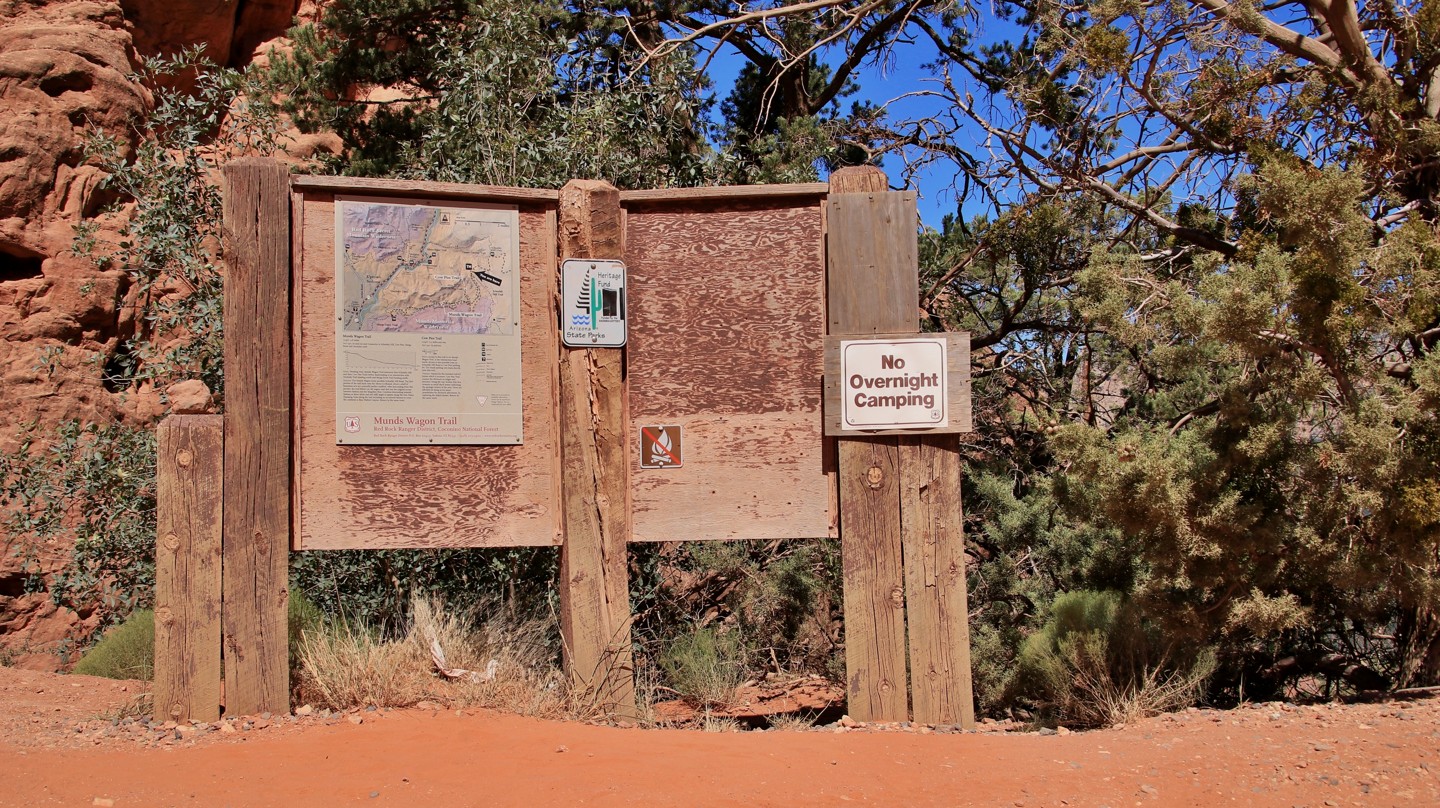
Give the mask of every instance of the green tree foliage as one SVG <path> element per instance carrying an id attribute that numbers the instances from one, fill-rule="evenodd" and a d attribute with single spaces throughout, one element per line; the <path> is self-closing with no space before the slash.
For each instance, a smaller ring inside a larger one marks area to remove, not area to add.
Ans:
<path id="1" fill-rule="evenodd" d="M 1192 704 L 1216 667 L 1213 649 L 1185 646 L 1143 618 L 1132 602 L 1115 592 L 1080 591 L 1059 594 L 1050 606 L 1050 618 L 1024 641 L 1019 655 L 1015 689 L 1046 709 L 1050 718 L 1075 726 L 1106 726 L 1123 723 Z"/>
<path id="2" fill-rule="evenodd" d="M 636 51 L 595 19 L 552 2 L 445 0 L 411 0 L 403 3 L 347 0 L 325 5 L 316 24 L 294 29 L 294 54 L 276 63 L 275 87 L 287 96 L 286 106 L 302 129 L 337 131 L 349 148 L 346 173 L 556 188 L 573 178 L 604 178 L 621 187 L 664 187 L 699 183 L 704 179 L 700 131 L 703 82 L 686 51 L 639 65 Z"/>
<path id="3" fill-rule="evenodd" d="M 53 601 L 86 617 L 98 611 L 107 624 L 151 603 L 154 589 L 155 497 L 155 438 L 152 431 L 116 424 L 105 426 L 64 422 L 52 431 L 41 432 L 33 423 L 22 433 L 20 447 L 12 454 L 0 456 L 0 505 L 5 515 L 0 527 L 22 540 L 16 543 L 30 591 L 49 591 Z M 52 545 L 73 546 L 70 562 L 46 580 L 41 571 L 41 555 Z"/>
<path id="4" fill-rule="evenodd" d="M 1440 17 L 1424 2 L 1347 4 L 1294 0 L 1260 7 L 1212 0 L 1070 4 L 1041 0 L 1002 3 L 984 19 L 965 5 L 917 1 L 807 4 L 787 12 L 845 27 L 834 46 L 850 61 L 885 52 L 868 33 L 892 45 L 918 39 L 937 51 L 928 109 L 907 118 L 881 110 L 850 138 L 918 166 L 950 161 L 969 214 L 924 237 L 922 301 L 935 328 L 967 328 L 974 334 L 978 439 L 971 447 L 968 524 L 975 543 L 977 640 L 1014 649 L 990 638 L 1034 631 L 1046 600 L 1059 590 L 1120 588 L 1170 636 L 1222 646 L 1219 689 L 1234 695 L 1292 686 L 1297 675 L 1337 676 L 1352 688 L 1440 681 L 1440 625 L 1435 608 L 1440 569 L 1440 520 L 1436 519 L 1435 348 L 1440 336 L 1435 270 L 1440 174 L 1433 165 L 1440 125 Z M 688 40 L 780 26 L 781 3 L 703 14 Z"/>
<path id="5" fill-rule="evenodd" d="M 732 91 L 720 106 L 724 122 L 717 133 L 720 149 L 718 159 L 722 181 L 733 184 L 817 181 L 822 169 L 827 173 L 843 166 L 864 164 L 869 157 L 864 149 L 845 142 L 845 135 L 851 130 L 853 119 L 864 114 L 865 108 L 857 106 L 847 115 L 839 114 L 838 99 L 856 90 L 854 82 L 837 84 L 831 80 L 831 69 L 813 54 L 802 61 L 788 66 L 772 55 L 743 64 Z M 803 37 L 813 40 L 817 32 L 806 24 L 789 27 L 804 31 Z M 791 40 L 801 37 L 788 29 Z"/>
<path id="6" fill-rule="evenodd" d="M 123 622 L 105 633 L 99 642 L 80 659 L 73 670 L 76 674 L 118 679 L 131 679 L 148 681 L 154 679 L 155 637 L 154 613 L 147 608 L 133 613 Z"/>
<path id="7" fill-rule="evenodd" d="M 945 98 L 964 126 L 937 131 L 933 118 L 892 127 L 892 144 L 943 153 L 967 127 L 996 147 L 987 160 L 961 164 L 1007 209 L 995 226 L 978 228 L 960 269 L 928 304 L 946 326 L 981 326 L 1000 355 L 1027 349 L 1025 365 L 1006 358 L 1009 396 L 1044 434 L 1040 477 L 1049 478 L 1063 519 L 1101 531 L 1138 562 L 1129 592 L 1174 637 L 1225 644 L 1225 686 L 1278 687 L 1281 674 L 1326 670 L 1322 660 L 1341 657 L 1354 687 L 1433 680 L 1440 674 L 1440 637 L 1434 611 L 1440 572 L 1440 522 L 1433 507 L 1437 425 L 1429 374 L 1439 330 L 1434 157 L 1440 105 L 1433 11 L 1420 4 L 1282 3 L 1258 9 L 1198 0 L 1181 4 L 1008 5 L 1025 36 L 978 51 L 963 34 L 937 38 Z M 1039 240 L 1054 247 L 1017 260 L 1056 285 L 1032 297 L 1025 271 L 969 282 L 1044 209 L 1065 211 L 1057 227 Z M 997 329 L 982 309 L 997 293 L 1027 304 Z M 1035 362 L 1035 346 L 1059 343 L 1072 361 Z M 1078 571 L 1070 585 L 1095 585 L 1093 569 Z M 995 90 L 983 107 L 966 94 L 980 87 Z"/>
<path id="8" fill-rule="evenodd" d="M 130 79 L 153 94 L 154 107 L 130 147 L 130 133 L 92 131 L 86 154 L 108 173 L 102 187 L 134 208 L 115 250 L 103 251 L 94 241 L 95 223 L 81 224 L 75 249 L 94 258 L 100 266 L 124 269 L 132 285 L 139 314 L 135 331 L 107 363 L 106 382 L 113 389 L 123 389 L 140 380 L 162 384 L 185 378 L 200 378 L 219 398 L 223 391 L 221 192 L 213 177 L 221 165 L 235 157 L 272 152 L 277 128 L 273 107 L 264 102 L 252 77 L 214 65 L 195 47 L 169 59 L 148 59 Z M 166 81 L 180 73 L 192 77 L 192 86 L 180 90 Z"/>

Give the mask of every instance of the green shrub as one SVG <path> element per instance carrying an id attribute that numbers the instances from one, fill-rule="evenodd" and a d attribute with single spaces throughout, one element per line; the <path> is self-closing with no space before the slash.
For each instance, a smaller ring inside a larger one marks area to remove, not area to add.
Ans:
<path id="1" fill-rule="evenodd" d="M 1057 596 L 1051 606 L 1051 616 L 1041 630 L 1027 638 L 1020 651 L 1016 681 L 1019 695 L 1035 700 L 1047 718 L 1076 726 L 1109 726 L 1193 704 L 1215 668 L 1215 655 L 1210 648 L 1187 653 L 1168 643 L 1148 627 L 1133 603 L 1115 592 L 1074 591 Z"/>
<path id="2" fill-rule="evenodd" d="M 827 675 L 843 681 L 840 610 L 842 601 L 839 542 L 834 540 L 729 541 L 631 545 L 631 599 L 637 675 L 661 685 L 671 678 L 660 661 L 675 645 L 686 643 L 695 625 L 718 626 L 745 639 L 741 678 L 808 673 Z"/>
<path id="3" fill-rule="evenodd" d="M 73 673 L 111 678 L 152 680 L 153 676 L 155 649 L 155 628 L 153 611 L 146 609 L 134 612 L 122 623 L 104 634 L 100 641 L 84 655 L 74 668 Z M 292 663 L 297 660 L 301 639 L 305 633 L 316 633 L 324 624 L 324 616 L 316 606 L 301 593 L 292 593 L 288 607 L 289 649 Z"/>
<path id="4" fill-rule="evenodd" d="M 289 656 L 293 668 L 298 663 L 302 640 L 306 633 L 316 633 L 325 626 L 325 616 L 317 606 L 306 596 L 292 587 L 288 601 L 287 618 L 289 641 Z"/>
<path id="5" fill-rule="evenodd" d="M 130 679 L 149 680 L 153 679 L 155 648 L 155 627 L 153 611 L 146 609 L 134 612 L 123 622 L 105 633 L 101 640 L 82 657 L 73 670 L 75 674 L 95 676 L 116 679 Z"/>
<path id="6" fill-rule="evenodd" d="M 725 706 L 733 701 L 735 692 L 743 681 L 745 669 L 745 648 L 737 632 L 720 632 L 711 628 L 699 628 L 677 638 L 661 656 L 660 664 L 670 685 L 686 701 L 698 707 L 706 708 Z"/>

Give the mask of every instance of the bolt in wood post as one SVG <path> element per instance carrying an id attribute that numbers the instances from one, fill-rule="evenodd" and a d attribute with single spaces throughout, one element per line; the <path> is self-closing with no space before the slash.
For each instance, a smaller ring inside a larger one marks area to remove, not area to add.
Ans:
<path id="1" fill-rule="evenodd" d="M 847 694 L 851 715 L 860 720 L 900 721 L 906 719 L 906 652 L 908 639 L 911 704 L 916 722 L 973 724 L 964 552 L 960 500 L 961 466 L 955 434 L 839 439 L 839 485 L 846 624 Z M 885 174 L 874 167 L 843 168 L 832 175 L 828 211 L 829 333 L 844 336 L 915 333 L 918 329 L 918 266 L 914 193 L 889 193 Z"/>
<path id="2" fill-rule="evenodd" d="M 154 675 L 152 696 L 156 721 L 219 720 L 220 703 L 221 651 L 221 577 L 223 430 L 222 415 L 169 416 L 157 427 L 157 520 Z"/>
<path id="3" fill-rule="evenodd" d="M 224 310 L 226 384 L 224 426 L 223 642 L 225 675 L 225 707 L 228 715 L 289 712 L 288 624 L 288 555 L 291 544 L 291 417 L 290 202 L 288 169 L 281 161 L 249 157 L 232 162 L 223 168 L 225 257 Z"/>
<path id="4" fill-rule="evenodd" d="M 635 717 L 627 559 L 627 545 L 631 534 L 627 453 L 627 397 L 623 348 L 572 348 L 560 347 L 561 440 L 564 536 L 561 558 L 560 601 L 565 660 L 574 687 L 587 694 L 598 708 L 623 718 Z M 559 206 L 559 247 L 561 258 L 620 259 L 624 254 L 623 218 L 617 190 L 605 182 L 574 180 L 562 188 Z"/>
<path id="5" fill-rule="evenodd" d="M 903 571 L 901 549 L 899 439 L 890 437 L 837 438 L 846 649 L 847 704 L 850 716 L 862 721 L 906 721 L 907 703 Z M 827 209 L 827 275 L 829 334 L 851 336 L 913 332 L 917 325 L 918 279 L 913 221 L 886 221 L 905 212 L 904 198 L 889 193 L 885 173 L 869 166 L 841 169 L 832 174 Z M 914 211 L 912 193 L 908 210 Z"/>

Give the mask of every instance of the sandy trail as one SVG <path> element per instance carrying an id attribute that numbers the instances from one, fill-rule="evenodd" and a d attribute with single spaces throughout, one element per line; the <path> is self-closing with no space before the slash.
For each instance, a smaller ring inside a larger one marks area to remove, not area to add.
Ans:
<path id="1" fill-rule="evenodd" d="M 232 734 L 209 733 L 155 748 L 118 729 L 75 732 L 29 682 L 0 689 L 0 806 L 183 806 L 425 805 L 434 806 L 639 805 L 753 806 L 916 805 L 1055 806 L 1212 805 L 1440 805 L 1440 703 L 1429 701 L 1311 708 L 1264 705 L 1233 711 L 1196 711 L 1150 719 L 1114 730 L 1046 736 L 1029 733 L 924 734 L 873 729 L 707 733 L 698 731 L 628 729 L 539 720 L 486 712 L 414 709 L 343 716 L 286 723 Z M 114 702 L 125 696 L 112 682 L 69 688 L 79 677 L 51 677 L 56 696 L 75 704 L 102 691 Z"/>

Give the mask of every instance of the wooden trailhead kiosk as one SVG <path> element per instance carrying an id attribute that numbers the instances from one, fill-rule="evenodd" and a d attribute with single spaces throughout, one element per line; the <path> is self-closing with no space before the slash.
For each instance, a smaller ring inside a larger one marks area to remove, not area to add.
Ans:
<path id="1" fill-rule="evenodd" d="M 626 552 L 631 542 L 839 537 L 842 542 L 848 711 L 857 720 L 973 725 L 957 433 L 971 431 L 968 334 L 919 334 L 915 194 L 891 191 L 878 168 L 840 169 L 828 183 L 632 191 L 576 180 L 557 191 L 438 183 L 292 175 L 277 161 L 246 158 L 224 168 L 226 414 L 171 417 L 160 424 L 155 711 L 162 719 L 218 719 L 223 655 L 224 709 L 230 715 L 288 711 L 287 609 L 288 553 L 313 549 L 558 546 L 564 660 L 577 690 L 617 717 L 635 713 Z"/>

